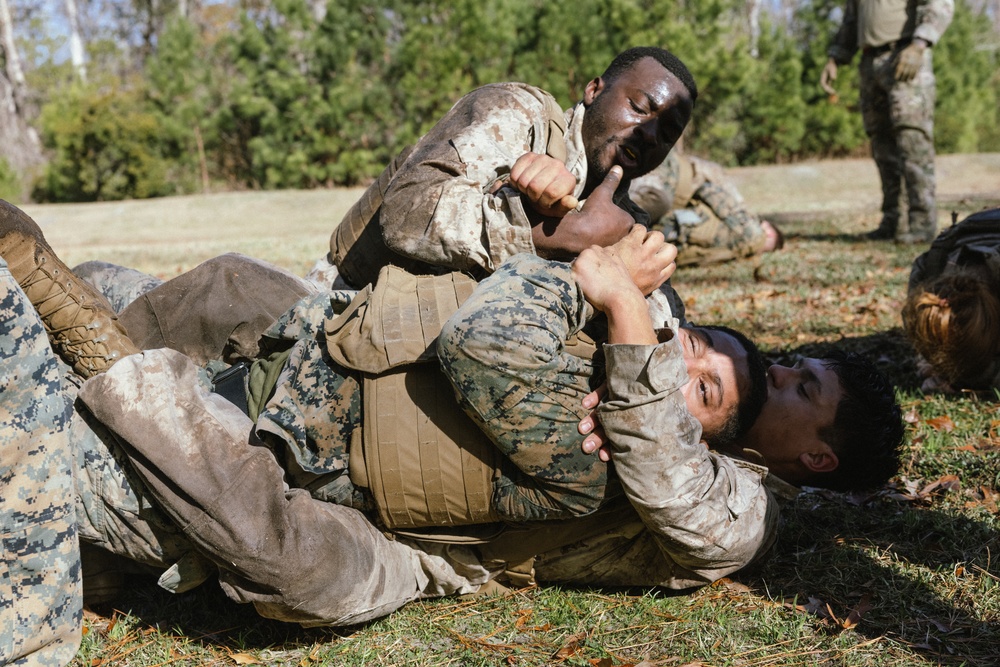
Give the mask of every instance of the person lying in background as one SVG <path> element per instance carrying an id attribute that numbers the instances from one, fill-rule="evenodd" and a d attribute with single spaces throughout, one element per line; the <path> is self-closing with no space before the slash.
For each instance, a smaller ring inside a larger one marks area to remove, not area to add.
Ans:
<path id="1" fill-rule="evenodd" d="M 919 371 L 924 380 L 922 388 L 927 391 L 975 390 L 1000 387 L 1000 207 L 973 214 L 942 232 L 933 242 L 928 250 L 916 258 L 911 269 L 907 298 L 902 311 L 904 330 L 919 356 Z"/>

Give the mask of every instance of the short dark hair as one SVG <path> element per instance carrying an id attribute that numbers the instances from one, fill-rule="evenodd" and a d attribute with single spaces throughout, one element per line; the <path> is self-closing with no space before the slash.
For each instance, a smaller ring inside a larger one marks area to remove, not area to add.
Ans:
<path id="1" fill-rule="evenodd" d="M 668 71 L 675 75 L 687 89 L 691 97 L 692 104 L 696 101 L 698 94 L 697 86 L 693 76 L 683 62 L 668 50 L 658 47 L 643 46 L 630 48 L 617 55 L 601 76 L 605 81 L 610 82 L 629 69 L 637 62 L 645 58 L 653 58 L 658 62 Z"/>
<path id="2" fill-rule="evenodd" d="M 836 373 L 844 394 L 837 407 L 833 424 L 819 433 L 820 438 L 833 449 L 839 460 L 839 466 L 832 472 L 818 474 L 809 484 L 840 491 L 863 491 L 875 489 L 883 485 L 899 471 L 905 429 L 899 404 L 892 385 L 870 360 L 858 354 L 833 350 L 822 362 Z"/>
<path id="3" fill-rule="evenodd" d="M 740 332 L 725 326 L 715 325 L 706 325 L 698 328 L 724 333 L 734 338 L 746 352 L 749 378 L 750 382 L 749 386 L 740 388 L 739 401 L 718 433 L 705 439 L 711 448 L 720 449 L 727 447 L 747 433 L 762 411 L 767 395 L 767 365 L 757 346 L 746 336 Z"/>

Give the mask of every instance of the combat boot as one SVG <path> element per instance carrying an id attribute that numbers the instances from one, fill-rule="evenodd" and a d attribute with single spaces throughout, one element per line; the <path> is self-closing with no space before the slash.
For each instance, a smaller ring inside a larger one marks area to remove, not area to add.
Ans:
<path id="1" fill-rule="evenodd" d="M 41 230 L 25 212 L 0 199 L 0 254 L 6 262 L 11 273 L 39 314 L 54 350 L 81 376 L 88 377 L 101 373 L 122 357 L 139 352 L 119 322 L 108 301 L 97 291 L 74 275 L 55 254 L 45 240 Z"/>

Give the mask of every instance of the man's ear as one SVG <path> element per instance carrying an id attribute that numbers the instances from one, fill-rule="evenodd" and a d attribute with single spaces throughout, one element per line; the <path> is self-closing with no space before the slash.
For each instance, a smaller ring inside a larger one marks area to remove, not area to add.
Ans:
<path id="1" fill-rule="evenodd" d="M 589 106 L 594 100 L 603 90 L 605 86 L 605 83 L 602 77 L 597 77 L 589 81 L 584 90 L 583 102 L 585 107 Z"/>
<path id="2" fill-rule="evenodd" d="M 825 473 L 832 472 L 838 468 L 839 464 L 839 460 L 837 456 L 827 444 L 821 442 L 822 446 L 810 451 L 804 452 L 799 455 L 799 460 L 802 465 L 812 473 Z"/>

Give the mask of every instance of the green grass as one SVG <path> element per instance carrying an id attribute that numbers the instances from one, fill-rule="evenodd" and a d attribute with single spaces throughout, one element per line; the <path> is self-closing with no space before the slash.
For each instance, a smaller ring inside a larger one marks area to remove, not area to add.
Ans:
<path id="1" fill-rule="evenodd" d="M 868 497 L 809 491 L 787 508 L 777 544 L 768 559 L 753 570 L 687 595 L 645 590 L 532 589 L 497 598 L 449 599 L 412 604 L 387 618 L 359 628 L 307 629 L 259 618 L 250 606 L 231 603 L 212 582 L 178 597 L 159 590 L 151 580 L 138 578 L 127 597 L 87 612 L 85 638 L 75 665 L 424 665 L 571 665 L 585 667 L 644 665 L 757 667 L 774 665 L 987 666 L 1000 664 L 1000 403 L 996 394 L 922 395 L 910 349 L 899 328 L 899 312 L 912 259 L 922 248 L 861 241 L 856 235 L 875 226 L 877 215 L 867 210 L 826 215 L 783 213 L 780 219 L 788 239 L 785 250 L 751 261 L 682 271 L 674 279 L 693 321 L 727 324 L 750 333 L 776 361 L 821 353 L 834 344 L 871 355 L 896 384 L 907 418 L 907 453 L 901 475 L 883 490 Z M 328 230 L 324 223 L 293 237 L 233 233 L 195 242 L 163 238 L 164 253 L 145 244 L 115 246 L 116 257 L 141 256 L 145 268 L 167 277 L 223 248 L 251 250 L 302 273 L 323 250 Z M 73 262 L 91 258 L 92 243 L 69 244 Z M 71 240 L 74 236 L 54 222 L 51 229 Z"/>

